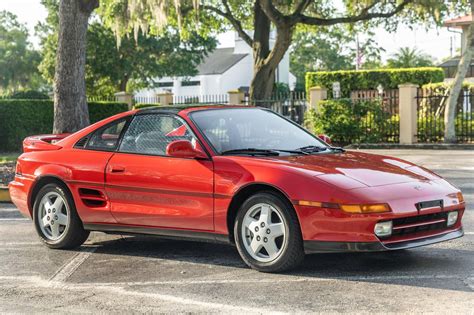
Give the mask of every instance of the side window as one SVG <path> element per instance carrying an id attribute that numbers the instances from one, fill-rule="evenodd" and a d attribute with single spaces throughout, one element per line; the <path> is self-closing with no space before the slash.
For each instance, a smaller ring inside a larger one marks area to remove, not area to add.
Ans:
<path id="1" fill-rule="evenodd" d="M 191 141 L 196 147 L 196 139 L 183 120 L 173 116 L 156 114 L 138 115 L 133 119 L 124 135 L 119 151 L 124 152 L 158 155 L 165 155 L 167 145 L 171 142 L 177 140 L 186 140 Z"/>
<path id="2" fill-rule="evenodd" d="M 126 123 L 127 119 L 123 119 L 118 121 L 99 129 L 93 133 L 87 145 L 87 148 L 99 150 L 110 151 L 116 150 L 120 137 L 120 135 Z"/>

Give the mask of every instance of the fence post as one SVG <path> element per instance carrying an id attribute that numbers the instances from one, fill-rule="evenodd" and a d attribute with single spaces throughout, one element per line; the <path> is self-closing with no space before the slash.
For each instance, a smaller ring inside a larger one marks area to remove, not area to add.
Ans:
<path id="1" fill-rule="evenodd" d="M 244 100 L 245 96 L 244 92 L 237 90 L 230 90 L 232 91 L 228 91 L 228 103 L 232 105 L 239 105 L 244 103 Z"/>
<path id="2" fill-rule="evenodd" d="M 400 144 L 412 144 L 416 142 L 417 126 L 417 92 L 418 86 L 410 83 L 399 85 L 399 117 L 400 115 L 399 124 L 399 140 Z"/>
<path id="3" fill-rule="evenodd" d="M 317 111 L 318 109 L 318 103 L 322 100 L 326 100 L 327 98 L 327 89 L 322 87 L 316 86 L 309 88 L 309 108 Z"/>
<path id="4" fill-rule="evenodd" d="M 174 104 L 173 103 L 173 93 L 171 92 L 166 92 L 162 93 L 157 93 L 156 96 L 157 99 L 159 104 L 165 106 Z"/>
<path id="5" fill-rule="evenodd" d="M 116 101 L 119 102 L 126 103 L 128 106 L 128 110 L 132 109 L 133 105 L 133 94 L 123 91 L 114 94 L 115 98 Z"/>

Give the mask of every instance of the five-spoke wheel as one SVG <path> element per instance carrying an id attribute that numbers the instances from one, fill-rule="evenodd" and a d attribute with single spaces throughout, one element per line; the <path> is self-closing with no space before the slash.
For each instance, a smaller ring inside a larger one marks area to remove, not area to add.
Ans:
<path id="1" fill-rule="evenodd" d="M 245 215 L 241 230 L 244 241 L 244 245 L 249 254 L 256 260 L 262 262 L 267 262 L 276 259 L 283 249 L 283 245 L 285 244 L 285 231 L 287 224 L 284 220 L 280 210 L 267 203 L 261 203 L 255 205 L 249 209 Z"/>
<path id="2" fill-rule="evenodd" d="M 68 215 L 69 211 L 66 203 L 62 196 L 56 192 L 52 191 L 44 195 L 40 202 L 39 209 L 39 216 L 41 219 L 41 223 L 40 227 L 45 237 L 51 240 L 58 240 L 61 236 L 66 230 L 68 226 Z"/>
<path id="3" fill-rule="evenodd" d="M 304 256 L 301 233 L 298 221 L 294 210 L 292 206 L 288 201 L 277 194 L 272 192 L 262 192 L 254 195 L 248 198 L 242 205 L 237 215 L 234 227 L 234 234 L 237 247 L 240 254 L 244 261 L 251 267 L 260 271 L 273 272 L 288 270 L 298 265 L 302 260 Z"/>
<path id="4" fill-rule="evenodd" d="M 77 213 L 73 199 L 69 191 L 65 186 L 58 183 L 50 183 L 41 188 L 35 198 L 33 209 L 33 217 L 36 229 L 38 234 L 45 244 L 52 248 L 63 249 L 73 248 L 81 245 L 87 239 L 89 232 L 84 230 L 82 223 Z"/>

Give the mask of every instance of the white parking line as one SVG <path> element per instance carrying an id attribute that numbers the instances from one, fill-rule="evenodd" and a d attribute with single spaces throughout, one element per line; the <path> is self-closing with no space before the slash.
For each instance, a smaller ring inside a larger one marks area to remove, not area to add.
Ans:
<path id="1" fill-rule="evenodd" d="M 26 218 L 0 218 L 0 221 L 31 221 L 30 219 Z"/>
<path id="2" fill-rule="evenodd" d="M 240 314 L 244 312 L 254 314 L 270 313 L 273 314 L 285 314 L 285 313 L 267 309 L 260 307 L 253 307 L 241 306 L 196 300 L 188 298 L 164 294 L 134 291 L 130 291 L 122 286 L 104 286 L 99 283 L 90 283 L 86 284 L 49 281 L 33 276 L 21 276 L 17 277 L 9 276 L 0 276 L 0 280 L 13 281 L 18 284 L 20 282 L 19 286 L 24 288 L 29 287 L 55 289 L 74 291 L 103 291 L 117 295 L 123 295 L 134 296 L 143 298 L 157 299 L 168 302 L 185 305 L 192 305 L 209 309 L 213 309 L 219 312 L 236 313 Z"/>
<path id="3" fill-rule="evenodd" d="M 49 280 L 52 282 L 63 282 L 67 280 L 80 266 L 89 256 L 97 250 L 97 247 L 82 247 L 79 253 L 75 255 L 59 269 L 56 272 Z"/>

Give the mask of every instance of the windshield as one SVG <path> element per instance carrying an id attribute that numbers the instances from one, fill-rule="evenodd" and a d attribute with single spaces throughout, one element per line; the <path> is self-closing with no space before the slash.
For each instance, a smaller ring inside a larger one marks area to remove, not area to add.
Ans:
<path id="1" fill-rule="evenodd" d="M 228 109 L 221 109 L 197 111 L 191 114 L 192 119 L 207 139 L 218 153 L 232 152 L 232 150 L 252 149 L 253 150 L 296 150 L 307 147 L 326 148 L 325 144 L 311 134 L 270 111 L 256 108 L 232 108 Z"/>

